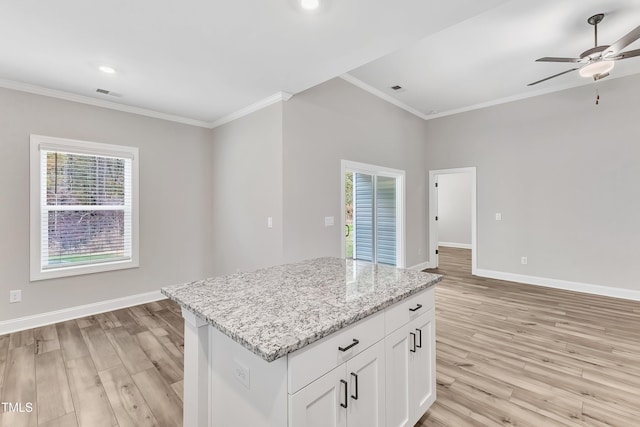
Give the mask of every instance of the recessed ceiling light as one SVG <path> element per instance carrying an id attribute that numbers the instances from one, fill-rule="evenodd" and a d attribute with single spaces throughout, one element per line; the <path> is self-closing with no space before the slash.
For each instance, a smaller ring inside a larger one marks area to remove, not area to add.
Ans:
<path id="1" fill-rule="evenodd" d="M 115 69 L 109 66 L 106 66 L 102 65 L 104 66 L 99 66 L 99 70 L 105 73 L 109 74 L 113 74 L 117 71 Z"/>
<path id="2" fill-rule="evenodd" d="M 320 4 L 320 0 L 300 0 L 300 3 L 303 9 L 308 10 L 314 10 L 318 8 Z"/>

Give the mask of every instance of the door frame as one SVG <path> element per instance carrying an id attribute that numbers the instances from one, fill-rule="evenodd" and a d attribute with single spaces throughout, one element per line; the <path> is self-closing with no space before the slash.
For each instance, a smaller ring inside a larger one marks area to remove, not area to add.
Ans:
<path id="1" fill-rule="evenodd" d="M 437 212 L 437 189 L 436 185 L 438 176 L 448 174 L 458 174 L 462 173 L 469 174 L 471 179 L 471 229 L 472 263 L 472 275 L 476 275 L 477 265 L 477 188 L 476 167 L 464 167 L 457 168 L 434 170 L 429 170 L 429 250 L 430 268 L 438 268 L 438 256 L 436 253 L 438 246 L 438 228 L 436 220 Z M 432 256 L 434 257 L 431 263 Z"/>
<path id="2" fill-rule="evenodd" d="M 341 159 L 341 188 L 340 192 L 341 196 L 341 257 L 345 259 L 345 247 L 346 243 L 344 230 L 346 225 L 345 186 L 345 174 L 347 170 L 374 175 L 393 177 L 397 177 L 396 186 L 396 216 L 397 220 L 396 229 L 396 267 L 401 268 L 405 268 L 406 263 L 405 244 L 406 237 L 405 232 L 406 217 L 405 194 L 405 183 L 406 175 L 405 171 L 386 167 L 368 164 Z"/>

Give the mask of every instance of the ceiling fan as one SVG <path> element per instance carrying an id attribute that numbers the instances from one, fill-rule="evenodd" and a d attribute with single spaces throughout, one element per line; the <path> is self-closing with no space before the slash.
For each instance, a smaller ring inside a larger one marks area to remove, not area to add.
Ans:
<path id="1" fill-rule="evenodd" d="M 640 37 L 640 25 L 628 33 L 611 45 L 606 45 L 598 46 L 598 25 L 604 18 L 605 14 L 597 14 L 590 17 L 587 22 L 594 26 L 595 42 L 595 47 L 585 51 L 581 54 L 579 58 L 545 57 L 537 59 L 536 62 L 564 62 L 581 64 L 581 66 L 573 68 L 537 81 L 527 85 L 532 86 L 562 75 L 578 70 L 582 77 L 591 77 L 596 81 L 608 76 L 610 71 L 614 68 L 614 61 L 633 57 L 640 56 L 640 49 L 631 50 L 626 52 L 620 52 L 626 47 L 635 41 Z"/>

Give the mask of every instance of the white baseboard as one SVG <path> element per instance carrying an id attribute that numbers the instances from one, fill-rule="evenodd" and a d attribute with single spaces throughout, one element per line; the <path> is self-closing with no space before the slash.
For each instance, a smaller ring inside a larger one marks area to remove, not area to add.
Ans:
<path id="1" fill-rule="evenodd" d="M 12 319 L 4 321 L 0 321 L 0 335 L 6 334 L 74 319 L 105 312 L 137 305 L 159 300 L 167 298 L 158 291 L 151 292 L 133 295 L 125 297 L 88 304 L 44 313 Z"/>
<path id="2" fill-rule="evenodd" d="M 472 249 L 472 244 L 461 243 L 447 242 L 438 242 L 438 246 L 455 248 L 466 249 Z"/>
<path id="3" fill-rule="evenodd" d="M 640 290 L 636 290 L 606 286 L 555 279 L 504 272 L 481 269 L 477 269 L 474 274 L 475 276 L 515 282 L 558 289 L 566 290 L 630 300 L 640 301 Z"/>
<path id="4" fill-rule="evenodd" d="M 426 261 L 407 268 L 411 270 L 415 270 L 419 271 L 430 268 L 435 268 L 432 262 L 430 261 Z"/>

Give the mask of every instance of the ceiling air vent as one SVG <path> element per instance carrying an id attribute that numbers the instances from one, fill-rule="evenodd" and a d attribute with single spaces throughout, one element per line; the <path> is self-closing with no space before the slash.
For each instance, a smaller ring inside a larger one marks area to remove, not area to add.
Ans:
<path id="1" fill-rule="evenodd" d="M 111 91 L 103 89 L 99 88 L 95 90 L 97 91 L 95 92 L 107 95 L 111 93 L 109 92 Z"/>
<path id="2" fill-rule="evenodd" d="M 393 85 L 395 86 L 391 86 L 391 89 L 395 91 L 401 90 L 402 88 L 402 86 L 398 85 Z"/>

